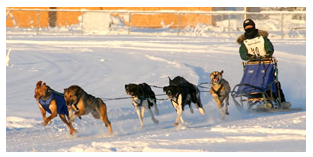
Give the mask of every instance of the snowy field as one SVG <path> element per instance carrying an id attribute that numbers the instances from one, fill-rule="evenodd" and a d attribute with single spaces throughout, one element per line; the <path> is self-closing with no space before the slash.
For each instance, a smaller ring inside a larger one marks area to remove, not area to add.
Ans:
<path id="1" fill-rule="evenodd" d="M 6 51 L 11 47 L 10 62 L 6 69 L 6 152 L 88 152 L 92 151 L 101 152 L 243 152 L 306 152 L 306 39 L 271 39 L 275 48 L 274 56 L 278 59 L 279 76 L 286 99 L 292 103 L 292 108 L 302 108 L 302 111 L 273 113 L 244 113 L 238 112 L 230 98 L 230 114 L 225 120 L 221 120 L 221 115 L 213 99 L 208 92 L 202 92 L 201 97 L 206 113 L 203 117 L 194 106 L 194 114 L 189 113 L 188 107 L 183 113 L 185 124 L 175 127 L 174 122 L 176 113 L 169 100 L 157 101 L 160 113 L 156 118 L 160 121 L 158 125 L 154 125 L 147 111 L 144 121 L 146 126 L 142 129 L 130 99 L 104 101 L 108 108 L 108 115 L 113 127 L 113 135 L 109 136 L 107 129 L 100 120 L 96 120 L 90 115 L 82 117 L 82 120 L 76 119 L 74 126 L 78 132 L 76 136 L 71 136 L 67 127 L 58 117 L 45 127 L 41 126 L 42 118 L 37 103 L 34 98 L 34 89 L 37 82 L 41 80 L 57 91 L 62 92 L 64 88 L 74 85 L 79 85 L 88 93 L 101 98 L 112 98 L 127 97 L 123 85 L 130 83 L 146 83 L 162 87 L 168 85 L 168 77 L 183 76 L 190 82 L 196 84 L 209 81 L 209 74 L 213 71 L 224 70 L 224 77 L 233 87 L 240 82 L 243 72 L 238 50 L 240 46 L 235 42 L 237 38 L 219 37 L 129 35 L 83 35 L 41 35 L 19 34 L 6 34 Z M 160 88 L 152 88 L 156 94 L 164 94 Z M 157 96 L 162 100 L 166 96 Z"/>

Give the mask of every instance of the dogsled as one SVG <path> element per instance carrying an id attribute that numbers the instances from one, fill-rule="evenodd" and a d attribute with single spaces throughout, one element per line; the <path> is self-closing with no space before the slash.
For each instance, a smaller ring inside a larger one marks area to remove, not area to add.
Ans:
<path id="1" fill-rule="evenodd" d="M 274 112 L 281 111 L 300 110 L 298 109 L 291 109 L 285 106 L 282 106 L 281 97 L 280 84 L 278 80 L 278 76 L 277 61 L 274 57 L 270 58 L 264 58 L 251 61 L 243 62 L 244 72 L 241 82 L 235 86 L 231 92 L 231 95 L 233 99 L 234 103 L 239 110 L 257 111 L 261 111 Z"/>

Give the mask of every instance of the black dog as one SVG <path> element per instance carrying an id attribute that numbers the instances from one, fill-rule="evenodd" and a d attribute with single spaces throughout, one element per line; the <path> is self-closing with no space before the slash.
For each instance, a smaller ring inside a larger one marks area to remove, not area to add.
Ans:
<path id="1" fill-rule="evenodd" d="M 182 117 L 182 112 L 184 109 L 184 105 L 189 105 L 190 111 L 193 114 L 193 110 L 191 106 L 191 102 L 195 104 L 196 108 L 198 108 L 201 114 L 204 116 L 205 112 L 202 105 L 200 97 L 200 92 L 198 88 L 194 85 L 189 82 L 182 77 L 181 76 L 177 76 L 172 81 L 169 77 L 169 86 L 163 88 L 163 90 L 168 96 L 171 100 L 173 107 L 176 109 L 177 115 L 174 125 L 178 125 L 179 120 L 179 118 L 183 124 L 185 122 L 184 121 Z"/>
<path id="2" fill-rule="evenodd" d="M 126 94 L 133 96 L 132 103 L 136 109 L 141 125 L 142 126 L 144 126 L 143 120 L 144 116 L 144 112 L 146 108 L 148 110 L 153 122 L 156 124 L 158 124 L 158 120 L 156 119 L 155 118 L 151 110 L 151 107 L 154 106 L 154 108 L 155 112 L 158 116 L 159 112 L 157 107 L 155 94 L 152 90 L 148 84 L 144 83 L 140 84 L 126 84 L 125 86 Z M 140 111 L 141 109 L 142 107 L 142 111 Z"/>

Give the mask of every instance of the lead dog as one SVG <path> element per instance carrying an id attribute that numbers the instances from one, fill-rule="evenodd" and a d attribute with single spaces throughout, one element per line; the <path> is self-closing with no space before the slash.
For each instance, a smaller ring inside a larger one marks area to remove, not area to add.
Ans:
<path id="1" fill-rule="evenodd" d="M 215 100 L 217 104 L 217 106 L 222 113 L 222 119 L 226 118 L 225 117 L 225 115 L 229 115 L 228 109 L 229 101 L 229 94 L 231 90 L 229 83 L 224 79 L 222 78 L 223 70 L 221 72 L 215 71 L 210 74 L 211 84 L 210 93 Z M 224 101 L 224 99 L 226 103 L 225 108 L 224 106 L 225 111 L 223 111 Z"/>
<path id="2" fill-rule="evenodd" d="M 200 97 L 200 92 L 198 88 L 194 85 L 190 83 L 182 77 L 181 76 L 177 76 L 172 81 L 169 76 L 169 86 L 164 87 L 163 90 L 168 96 L 171 100 L 173 107 L 176 109 L 177 115 L 174 125 L 177 126 L 179 121 L 179 120 L 183 123 L 185 122 L 184 121 L 182 117 L 182 112 L 184 109 L 185 105 L 189 105 L 190 111 L 193 114 L 193 110 L 191 106 L 191 102 L 195 104 L 196 108 L 198 108 L 201 114 L 204 116 L 205 112 L 202 105 Z"/>
<path id="3" fill-rule="evenodd" d="M 142 128 L 144 125 L 143 120 L 144 116 L 144 112 L 146 108 L 148 110 L 152 120 L 155 123 L 153 124 L 158 124 L 158 120 L 156 119 L 155 118 L 152 111 L 151 112 L 151 107 L 155 107 L 154 108 L 156 115 L 160 114 L 157 107 L 155 94 L 152 90 L 148 84 L 144 83 L 140 84 L 126 84 L 125 86 L 126 94 L 129 95 L 133 96 L 132 103 L 135 108 L 140 121 Z"/>
<path id="4" fill-rule="evenodd" d="M 39 108 L 41 112 L 44 121 L 41 123 L 44 127 L 45 126 L 54 118 L 59 114 L 60 119 L 68 126 L 70 130 L 70 134 L 77 133 L 77 131 L 72 127 L 72 123 L 69 119 L 69 115 L 68 110 L 65 104 L 64 97 L 63 99 L 63 94 L 57 92 L 52 89 L 44 83 L 42 85 L 42 81 L 38 81 L 36 85 L 34 97 L 38 102 Z M 47 118 L 46 116 L 46 112 L 50 113 L 51 115 Z"/>
<path id="5" fill-rule="evenodd" d="M 109 133 L 112 134 L 112 127 L 107 115 L 107 109 L 106 105 L 100 98 L 96 98 L 86 92 L 80 87 L 76 85 L 73 85 L 68 88 L 64 90 L 64 97 L 66 105 L 69 107 L 69 113 L 70 121 L 74 121 L 74 119 L 78 116 L 86 115 L 90 113 L 91 113 L 95 119 L 101 119 L 104 123 L 107 128 L 108 126 Z"/>

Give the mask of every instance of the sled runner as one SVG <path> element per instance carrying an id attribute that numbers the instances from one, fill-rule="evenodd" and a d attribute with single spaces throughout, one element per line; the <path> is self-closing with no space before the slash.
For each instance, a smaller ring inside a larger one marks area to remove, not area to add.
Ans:
<path id="1" fill-rule="evenodd" d="M 244 62 L 243 65 L 244 69 L 244 73 L 241 82 L 235 86 L 231 92 L 232 97 L 235 105 L 240 110 L 247 109 L 245 110 L 267 111 L 273 112 L 284 109 L 281 105 L 281 97 L 279 89 L 280 84 L 278 80 L 278 74 L 277 63 L 278 61 L 274 58 L 260 58 L 252 61 Z"/>

